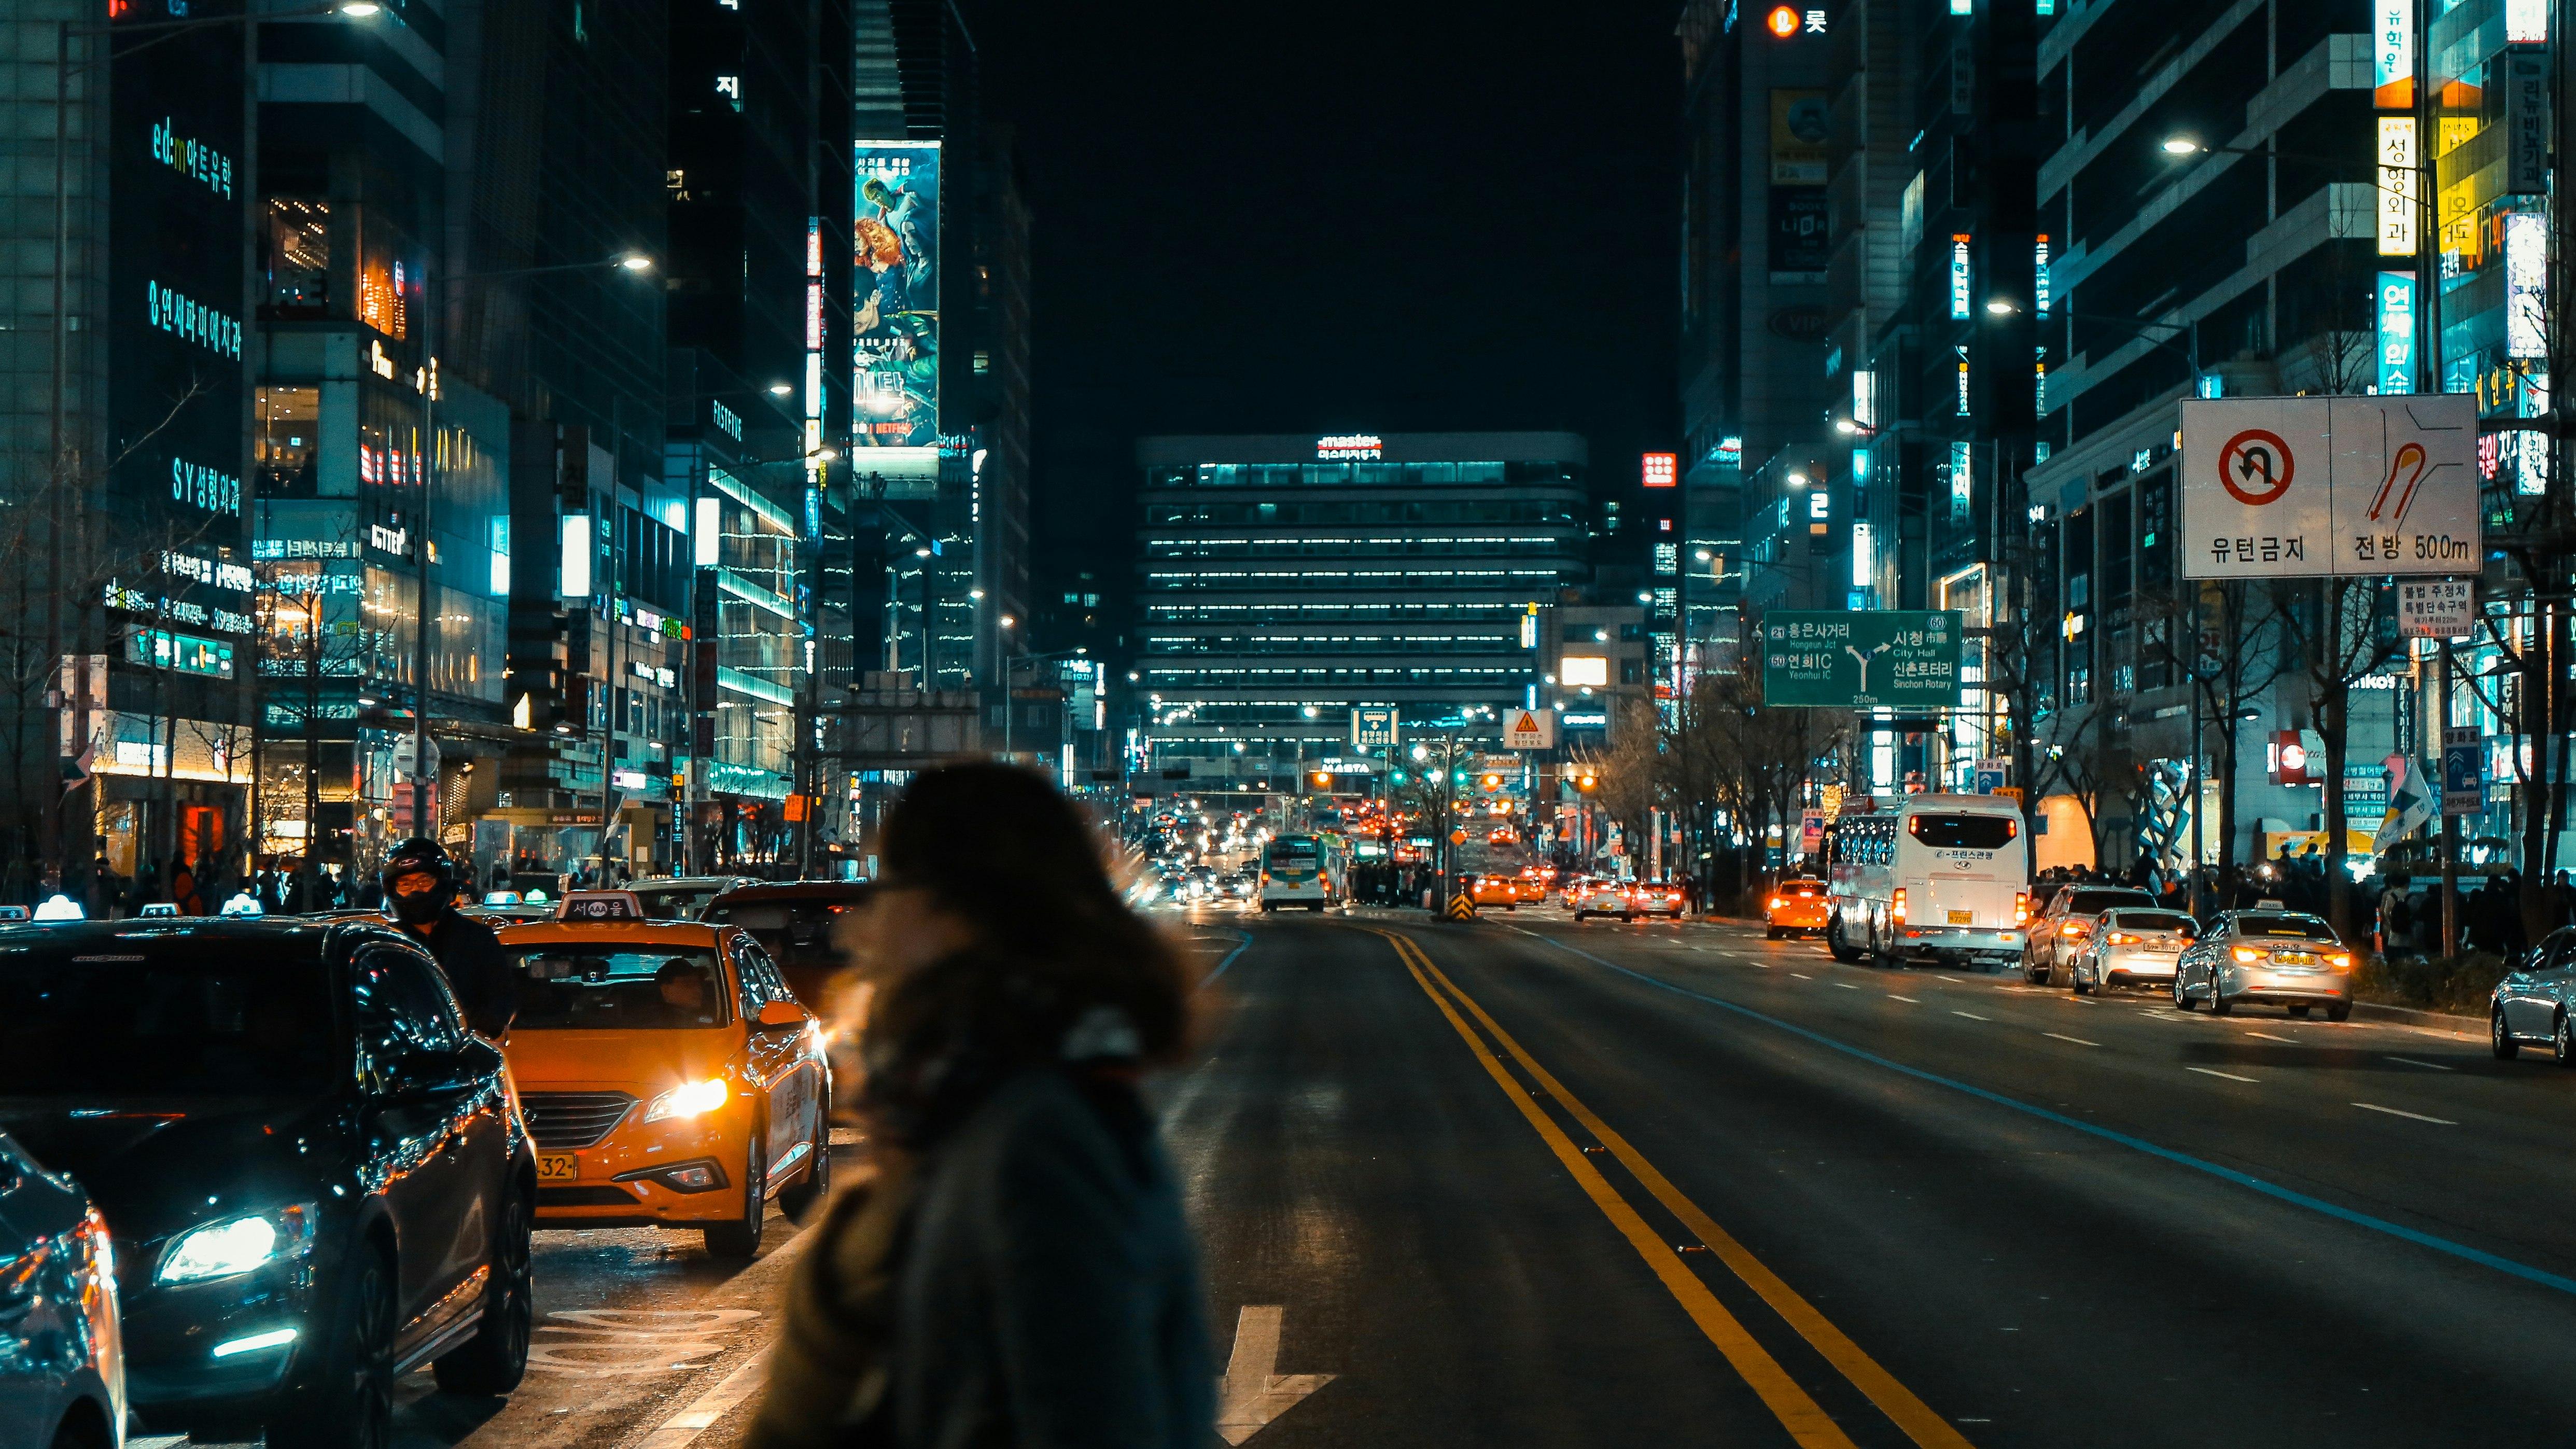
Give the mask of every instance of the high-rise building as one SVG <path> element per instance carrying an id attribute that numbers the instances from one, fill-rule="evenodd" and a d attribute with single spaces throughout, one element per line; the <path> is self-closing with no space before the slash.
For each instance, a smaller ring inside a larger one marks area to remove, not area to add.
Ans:
<path id="1" fill-rule="evenodd" d="M 1585 577 L 1586 443 L 1563 432 L 1150 438 L 1142 439 L 1134 691 L 1146 712 L 1138 741 L 1163 779 L 1186 769 L 1193 788 L 1287 788 L 1301 761 L 1348 752 L 1353 707 L 1391 704 L 1411 727 L 1451 726 L 1476 739 L 1499 734 L 1492 712 L 1529 702 L 1540 681 L 1539 611 Z"/>

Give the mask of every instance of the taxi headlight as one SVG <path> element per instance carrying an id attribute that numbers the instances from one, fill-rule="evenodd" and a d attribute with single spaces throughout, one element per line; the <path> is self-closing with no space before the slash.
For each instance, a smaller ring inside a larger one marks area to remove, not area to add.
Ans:
<path id="1" fill-rule="evenodd" d="M 271 1263 L 303 1257 L 312 1250 L 319 1205 L 306 1202 L 267 1213 L 232 1218 L 200 1226 L 179 1236 L 162 1254 L 153 1281 L 164 1284 L 197 1282 L 241 1274 Z"/>
<path id="2" fill-rule="evenodd" d="M 722 1077 L 713 1077 L 703 1081 L 686 1083 L 663 1092 L 652 1100 L 643 1119 L 647 1123 L 672 1118 L 688 1118 L 702 1115 L 723 1105 L 729 1094 L 728 1086 Z"/>

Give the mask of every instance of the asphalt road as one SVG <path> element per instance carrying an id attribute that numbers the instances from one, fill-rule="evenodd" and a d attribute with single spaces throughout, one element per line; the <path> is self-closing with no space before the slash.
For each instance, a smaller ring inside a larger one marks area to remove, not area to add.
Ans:
<path id="1" fill-rule="evenodd" d="M 1276 918 L 1206 910 L 1159 913 L 1209 974 L 1205 1051 L 1155 1088 L 1204 1249 L 1227 1442 L 1298 1446 L 1843 1445 L 2413 1445 L 2507 1436 L 2560 1444 L 2576 1421 L 2576 1232 L 2568 1214 L 2576 1076 L 2538 1059 L 2493 1062 L 2482 1038 L 2417 1027 L 2175 1012 L 2161 994 L 2084 1000 L 2007 977 L 1835 965 L 1820 947 L 1725 924 L 1582 924 L 1536 909 L 1451 926 L 1392 911 Z M 396 1449 L 737 1449 L 750 1416 L 785 1272 L 810 1239 L 775 1214 L 764 1255 L 746 1266 L 707 1258 L 692 1232 L 549 1232 L 538 1235 L 538 1350 L 526 1385 L 507 1401 L 454 1399 L 419 1374 L 404 1385 Z"/>
<path id="2" fill-rule="evenodd" d="M 2505 1435 L 2565 1443 L 2576 1420 L 2576 1233 L 2568 1214 L 2576 1077 L 2542 1060 L 2492 1061 L 2482 1037 L 2244 1008 L 2224 1022 L 2134 993 L 2090 1001 L 1997 976 L 1836 966 L 1819 946 L 1728 925 L 1584 924 L 1532 909 L 1453 926 L 1380 911 L 1334 919 L 1210 916 L 1202 929 L 1246 942 L 1214 985 L 1224 997 L 1204 1062 L 1167 1085 L 1169 1129 L 1204 1239 L 1221 1351 L 1245 1305 L 1280 1309 L 1276 1375 L 1334 1375 L 1258 1430 L 1265 1445 L 2417 1445 Z"/>

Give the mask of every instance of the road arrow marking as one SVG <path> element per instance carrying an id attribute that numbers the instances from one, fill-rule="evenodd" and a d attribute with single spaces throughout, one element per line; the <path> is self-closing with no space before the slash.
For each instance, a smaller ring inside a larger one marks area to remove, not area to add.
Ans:
<path id="1" fill-rule="evenodd" d="M 1240 1445 L 1276 1418 L 1336 1377 L 1332 1374 L 1277 1375 L 1273 1372 L 1278 1358 L 1284 1312 L 1282 1305 L 1245 1305 L 1240 1309 L 1236 1335 L 1226 1373 L 1218 1385 L 1218 1433 L 1230 1445 Z"/>

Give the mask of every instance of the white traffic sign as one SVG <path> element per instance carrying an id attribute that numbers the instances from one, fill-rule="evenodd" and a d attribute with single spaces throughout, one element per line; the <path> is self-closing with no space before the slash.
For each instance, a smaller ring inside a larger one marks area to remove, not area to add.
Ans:
<path id="1" fill-rule="evenodd" d="M 1556 723 L 1554 710 L 1513 707 L 1502 711 L 1505 748 L 1513 750 L 1531 750 L 1551 748 L 1555 744 Z"/>
<path id="2" fill-rule="evenodd" d="M 2339 575 L 2458 574 L 2476 569 L 2481 552 L 2476 460 L 2476 401 L 2472 394 L 2187 400 L 2182 404 L 2181 509 L 2182 575 L 2191 578 L 2267 578 Z"/>
<path id="3" fill-rule="evenodd" d="M 2445 640 L 2455 640 L 2471 635 L 2476 629 L 2476 613 L 2471 582 L 2466 579 L 2400 580 L 2396 585 L 2400 637 Z"/>

